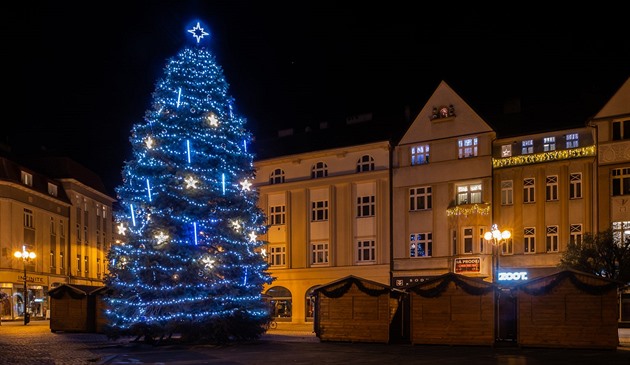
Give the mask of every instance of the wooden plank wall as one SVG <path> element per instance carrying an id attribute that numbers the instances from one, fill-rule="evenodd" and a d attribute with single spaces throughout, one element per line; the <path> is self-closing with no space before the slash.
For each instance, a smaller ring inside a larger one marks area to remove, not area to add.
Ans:
<path id="1" fill-rule="evenodd" d="M 61 299 L 50 298 L 51 309 L 50 326 L 52 332 L 62 331 L 71 332 L 84 332 L 88 331 L 88 298 L 87 296 L 81 299 L 74 299 L 66 292 Z"/>
<path id="2" fill-rule="evenodd" d="M 426 298 L 411 292 L 411 344 L 477 345 L 492 345 L 494 341 L 494 315 L 493 292 L 482 295 L 471 295 L 451 282 L 447 290 L 437 297 L 433 298 Z"/>
<path id="3" fill-rule="evenodd" d="M 388 343 L 389 339 L 390 304 L 389 293 L 374 297 L 360 291 L 354 284 L 341 298 L 329 298 L 318 292 L 319 307 L 318 312 L 319 337 L 321 341 L 368 342 Z"/>
<path id="4" fill-rule="evenodd" d="M 591 295 L 576 288 L 567 278 L 547 294 L 535 296 L 526 294 L 522 291 L 518 291 L 518 342 L 520 346 L 535 347 L 589 348 L 616 349 L 619 343 L 617 318 L 618 312 L 617 294 L 615 289 L 603 295 Z M 584 276 L 579 279 L 591 285 L 597 285 L 597 282 L 589 282 Z"/>

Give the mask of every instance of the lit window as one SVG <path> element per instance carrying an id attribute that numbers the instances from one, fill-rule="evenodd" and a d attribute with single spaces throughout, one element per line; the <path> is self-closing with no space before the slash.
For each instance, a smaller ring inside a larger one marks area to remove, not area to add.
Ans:
<path id="1" fill-rule="evenodd" d="M 468 138 L 466 139 L 462 139 L 458 141 L 458 155 L 460 159 L 472 157 L 477 156 L 478 152 L 478 138 Z"/>
<path id="2" fill-rule="evenodd" d="M 526 140 L 522 141 L 522 154 L 529 154 L 533 153 L 533 140 Z"/>
<path id="3" fill-rule="evenodd" d="M 543 142 L 543 149 L 545 152 L 550 151 L 554 151 L 556 148 L 555 141 L 555 137 L 544 137 Z"/>
<path id="4" fill-rule="evenodd" d="M 48 183 L 48 194 L 52 196 L 58 196 L 58 189 L 57 185 L 50 183 Z"/>
<path id="5" fill-rule="evenodd" d="M 418 145 L 420 146 L 415 146 L 411 147 L 411 165 L 416 165 L 425 164 L 429 163 L 429 145 Z"/>
<path id="6" fill-rule="evenodd" d="M 33 178 L 32 174 L 28 173 L 24 171 L 21 171 L 21 181 L 24 185 L 31 186 L 33 185 Z"/>
<path id="7" fill-rule="evenodd" d="M 456 186 L 457 192 L 457 205 L 470 204 L 478 204 L 482 202 L 482 184 L 476 183 L 476 184 L 462 185 Z"/>
<path id="8" fill-rule="evenodd" d="M 567 149 L 571 148 L 575 148 L 579 147 L 579 137 L 577 133 L 573 133 L 571 134 L 567 134 L 566 137 L 566 147 Z"/>
<path id="9" fill-rule="evenodd" d="M 415 234 L 410 234 L 410 257 L 428 257 L 432 256 L 432 233 L 419 233 Z"/>

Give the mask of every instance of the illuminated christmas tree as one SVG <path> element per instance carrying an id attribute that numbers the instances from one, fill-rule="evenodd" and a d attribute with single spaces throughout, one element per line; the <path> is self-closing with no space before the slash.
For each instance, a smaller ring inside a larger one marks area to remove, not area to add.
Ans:
<path id="1" fill-rule="evenodd" d="M 150 341 L 177 334 L 184 340 L 219 342 L 258 338 L 264 331 L 263 326 L 269 319 L 261 293 L 264 285 L 271 282 L 259 235 L 265 233 L 264 214 L 256 205 L 258 196 L 251 183 L 254 177 L 253 156 L 248 147 L 253 137 L 245 128 L 246 121 L 236 113 L 222 69 L 205 45 L 209 35 L 198 22 L 189 32 L 192 42 L 167 62 L 162 79 L 156 84 L 151 107 L 145 114 L 144 122 L 134 125 L 131 132 L 132 158 L 124 163 L 122 185 L 117 188 L 120 209 L 115 212 L 116 223 L 123 242 L 113 246 L 109 253 L 109 273 L 104 281 L 112 293 L 105 297 L 110 334 L 135 336 Z"/>

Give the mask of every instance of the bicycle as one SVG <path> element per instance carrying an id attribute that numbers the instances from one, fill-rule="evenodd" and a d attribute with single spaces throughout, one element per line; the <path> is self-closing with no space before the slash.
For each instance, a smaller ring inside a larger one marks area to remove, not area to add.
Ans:
<path id="1" fill-rule="evenodd" d="M 271 320 L 265 324 L 263 326 L 265 330 L 274 329 L 278 328 L 277 327 L 277 323 L 274 319 Z"/>

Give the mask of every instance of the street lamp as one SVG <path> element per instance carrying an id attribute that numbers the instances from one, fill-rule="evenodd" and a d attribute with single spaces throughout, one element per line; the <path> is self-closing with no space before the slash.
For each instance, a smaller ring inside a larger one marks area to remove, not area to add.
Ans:
<path id="1" fill-rule="evenodd" d="M 484 234 L 484 240 L 492 242 L 493 246 L 492 265 L 492 283 L 496 282 L 496 275 L 499 268 L 499 264 L 498 247 L 504 242 L 508 240 L 511 236 L 511 232 L 507 230 L 500 231 L 497 224 L 493 224 L 492 229 Z"/>
<path id="2" fill-rule="evenodd" d="M 27 263 L 36 258 L 36 254 L 27 250 L 25 245 L 23 245 L 22 251 L 18 251 L 14 252 L 14 257 L 23 259 L 24 275 L 23 277 L 24 281 L 24 290 L 23 307 L 24 325 L 27 325 L 29 323 L 30 319 L 27 312 L 27 303 L 28 299 L 27 282 Z"/>

